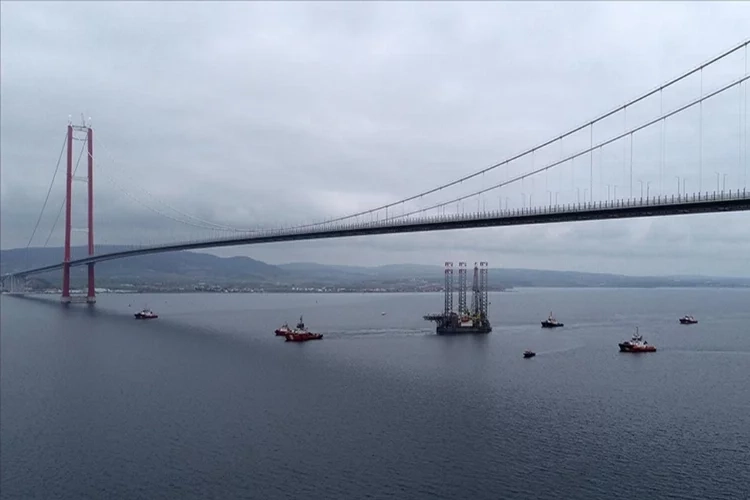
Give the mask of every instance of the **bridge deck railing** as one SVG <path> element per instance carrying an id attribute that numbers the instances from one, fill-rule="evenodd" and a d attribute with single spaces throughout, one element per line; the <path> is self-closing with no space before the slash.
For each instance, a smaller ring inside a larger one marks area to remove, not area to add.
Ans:
<path id="1" fill-rule="evenodd" d="M 350 231 L 424 224 L 429 223 L 447 223 L 461 221 L 474 221 L 488 219 L 530 217 L 543 215 L 566 214 L 580 212 L 619 210 L 627 208 L 674 205 L 679 204 L 719 201 L 742 200 L 750 198 L 750 193 L 745 189 L 732 191 L 712 192 L 662 196 L 644 197 L 613 200 L 518 208 L 471 212 L 420 217 L 401 216 L 397 215 L 379 220 L 339 224 L 330 224 L 322 223 L 314 227 L 307 226 L 259 230 L 254 232 L 240 233 L 218 238 L 192 240 L 184 243 L 196 244 L 208 241 L 232 241 L 241 237 L 245 239 L 263 239 L 291 235 L 325 233 L 333 231 Z M 171 246 L 171 244 L 142 247 L 146 248 Z"/>

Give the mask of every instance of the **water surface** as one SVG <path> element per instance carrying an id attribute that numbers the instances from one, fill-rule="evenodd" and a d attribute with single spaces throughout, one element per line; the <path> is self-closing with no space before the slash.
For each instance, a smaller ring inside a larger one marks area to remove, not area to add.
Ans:
<path id="1" fill-rule="evenodd" d="M 551 499 L 748 498 L 750 463 L 750 290 L 687 289 L 613 290 L 528 289 L 491 294 L 493 333 L 483 336 L 437 337 L 421 316 L 442 307 L 441 294 L 343 294 L 279 295 L 267 294 L 101 295 L 95 308 L 61 306 L 53 299 L 2 297 L 0 304 L 0 456 L 3 499 L 132 498 L 276 498 Z M 271 331 L 284 321 L 295 323 L 301 313 L 309 327 L 326 335 L 323 341 L 289 345 Z M 644 355 L 619 354 L 616 343 L 628 338 L 636 325 L 658 352 Z M 134 321 L 132 314 L 147 304 L 161 316 L 157 321 Z M 564 329 L 542 330 L 539 323 L 553 309 Z M 680 326 L 676 318 L 689 312 L 701 320 L 698 325 Z M 524 349 L 535 349 L 537 357 L 526 361 L 520 356 Z"/>

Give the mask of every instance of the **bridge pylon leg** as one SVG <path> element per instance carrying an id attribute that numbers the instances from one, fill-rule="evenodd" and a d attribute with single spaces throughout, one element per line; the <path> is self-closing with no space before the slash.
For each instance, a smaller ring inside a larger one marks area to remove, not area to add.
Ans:
<path id="1" fill-rule="evenodd" d="M 94 267 L 93 263 L 88 265 L 88 289 L 86 302 L 89 304 L 93 304 L 96 303 L 95 290 Z"/>
<path id="2" fill-rule="evenodd" d="M 71 225 L 72 215 L 71 202 L 73 174 L 72 162 L 73 150 L 73 125 L 69 123 L 67 130 L 67 164 L 66 187 L 65 210 L 65 231 L 64 256 L 62 294 L 61 301 L 65 303 L 71 303 L 70 290 L 70 273 L 71 247 Z"/>
<path id="3" fill-rule="evenodd" d="M 88 173 L 87 177 L 88 199 L 88 255 L 93 257 L 94 251 L 94 238 L 93 221 L 94 217 L 93 204 L 93 131 L 90 126 L 86 128 L 88 154 L 87 167 Z M 87 304 L 93 304 L 96 302 L 95 293 L 94 263 L 88 264 L 88 279 Z"/>
<path id="4" fill-rule="evenodd" d="M 70 288 L 70 265 L 66 262 L 63 266 L 63 279 L 62 290 L 61 303 L 71 303 Z"/>

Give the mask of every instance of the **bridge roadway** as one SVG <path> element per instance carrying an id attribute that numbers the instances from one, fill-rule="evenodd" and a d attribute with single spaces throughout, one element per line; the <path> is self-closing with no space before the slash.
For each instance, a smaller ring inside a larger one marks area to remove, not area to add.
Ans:
<path id="1" fill-rule="evenodd" d="M 750 192 L 744 189 L 730 192 L 696 194 L 684 196 L 659 197 L 541 207 L 425 217 L 414 219 L 402 219 L 397 216 L 386 220 L 350 224 L 322 225 L 286 229 L 264 230 L 221 238 L 149 246 L 92 256 L 71 261 L 69 266 L 74 267 L 111 260 L 157 253 L 278 242 L 374 235 L 448 230 L 470 228 L 541 224 L 580 221 L 646 217 L 750 210 Z M 2 278 L 27 276 L 62 269 L 62 263 L 6 274 Z"/>

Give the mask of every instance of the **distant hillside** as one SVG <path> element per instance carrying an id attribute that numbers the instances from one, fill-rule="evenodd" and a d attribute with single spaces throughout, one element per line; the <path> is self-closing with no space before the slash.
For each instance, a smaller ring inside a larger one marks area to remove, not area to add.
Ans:
<path id="1" fill-rule="evenodd" d="M 97 285 L 106 286 L 115 283 L 146 284 L 158 283 L 167 284 L 181 284 L 207 282 L 220 284 L 243 283 L 255 284 L 276 281 L 286 276 L 287 272 L 277 267 L 246 257 L 223 258 L 208 254 L 184 251 L 149 255 L 104 262 L 96 265 Z M 60 262 L 63 252 L 62 248 L 30 248 L 29 250 L 21 249 L 4 250 L 0 252 L 0 272 L 5 273 L 32 267 L 38 267 Z M 71 274 L 74 282 L 81 283 L 85 275 L 85 268 L 73 268 Z M 39 278 L 56 283 L 59 279 L 59 272 L 40 274 Z M 86 256 L 86 247 L 71 248 L 73 258 Z M 98 252 L 106 252 L 122 250 L 127 247 L 97 247 Z"/>
<path id="2" fill-rule="evenodd" d="M 489 268 L 489 285 L 507 288 L 516 287 L 684 287 L 707 286 L 750 286 L 750 278 L 719 278 L 695 276 L 688 277 L 674 276 L 660 277 L 630 276 L 600 273 L 522 269 Z M 389 281 L 399 279 L 419 279 L 441 284 L 444 279 L 444 267 L 439 265 L 402 264 L 373 267 L 345 266 L 330 266 L 313 263 L 292 263 L 276 266 L 298 277 L 311 277 L 347 284 L 363 280 L 370 281 Z M 469 281 L 471 281 L 474 267 L 469 267 Z M 454 268 L 454 280 L 457 280 L 457 268 Z"/>
<path id="3" fill-rule="evenodd" d="M 434 290 L 442 285 L 444 278 L 443 266 L 439 265 L 400 264 L 373 267 L 332 265 L 302 262 L 274 266 L 246 257 L 221 258 L 210 254 L 184 251 L 128 258 L 97 264 L 97 286 L 110 287 L 126 284 L 137 286 L 153 285 L 167 288 L 171 286 L 190 286 L 202 284 L 220 286 L 256 286 L 268 289 L 299 288 L 329 288 L 401 290 Z M 489 272 L 489 281 L 492 289 L 520 287 L 671 287 L 726 286 L 750 287 L 750 278 L 716 278 L 695 276 L 685 277 L 639 277 L 608 274 L 520 269 L 491 268 Z M 58 263 L 63 253 L 61 248 L 32 248 L 0 251 L 0 269 L 2 273 Z M 60 272 L 38 275 L 39 286 L 59 284 Z M 72 273 L 73 286 L 81 286 L 85 281 L 85 268 L 75 268 Z M 85 247 L 77 247 L 72 250 L 74 258 L 85 256 Z M 97 251 L 118 251 L 126 247 L 100 246 Z M 473 270 L 469 268 L 469 282 Z"/>

